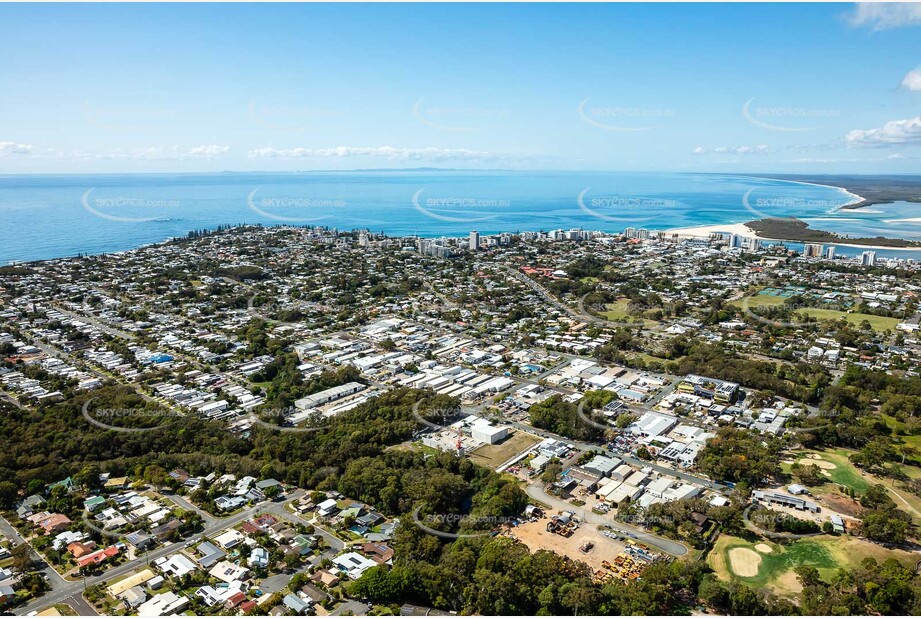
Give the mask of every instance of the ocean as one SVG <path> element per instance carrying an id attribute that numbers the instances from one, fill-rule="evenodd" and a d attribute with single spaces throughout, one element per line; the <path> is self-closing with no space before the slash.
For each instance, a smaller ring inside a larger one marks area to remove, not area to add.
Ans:
<path id="1" fill-rule="evenodd" d="M 342 229 L 366 229 L 391 235 L 462 236 L 475 229 L 481 234 L 578 228 L 615 232 L 631 227 L 657 230 L 702 225 L 741 223 L 766 216 L 797 216 L 816 228 L 854 236 L 921 238 L 921 204 L 894 203 L 853 210 L 840 210 L 854 197 L 839 188 L 735 175 L 577 172 L 443 171 L 358 171 L 354 172 L 63 175 L 0 175 L 0 264 L 121 251 L 224 224 L 319 225 Z M 921 258 L 921 251 L 880 250 L 877 254 Z M 838 254 L 855 255 L 862 249 L 839 247 Z"/>

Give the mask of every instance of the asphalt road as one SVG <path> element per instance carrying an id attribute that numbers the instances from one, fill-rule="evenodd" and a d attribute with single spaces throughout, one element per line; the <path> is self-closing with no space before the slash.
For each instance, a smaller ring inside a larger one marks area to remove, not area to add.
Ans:
<path id="1" fill-rule="evenodd" d="M 57 587 L 61 587 L 68 583 L 38 552 L 32 550 L 32 555 L 35 566 L 35 570 L 44 576 L 51 586 L 53 591 Z M 4 518 L 0 516 L 0 530 L 6 538 L 10 539 L 14 546 L 18 546 L 26 543 L 25 539 L 21 536 L 15 528 Z"/>
<path id="2" fill-rule="evenodd" d="M 147 553 L 137 559 L 110 569 L 100 575 L 88 577 L 83 581 L 70 582 L 63 579 L 52 569 L 46 565 L 42 571 L 48 573 L 52 590 L 41 597 L 15 610 L 18 615 L 24 615 L 60 603 L 69 603 L 72 598 L 81 596 L 84 588 L 108 581 L 129 573 L 142 566 L 142 561 L 148 563 L 181 550 L 185 543 L 199 541 L 204 537 L 210 537 L 227 528 L 235 526 L 252 517 L 268 513 L 291 522 L 310 523 L 284 509 L 284 502 L 267 502 L 243 510 L 226 518 L 214 519 L 205 525 L 204 531 L 182 541 L 169 544 Z M 315 525 L 315 534 L 323 537 L 333 552 L 338 552 L 345 548 L 346 544 L 336 537 Z M 6 534 L 12 531 L 10 537 L 19 542 L 23 541 L 8 522 L 0 518 L 0 528 Z M 286 500 L 294 499 L 304 494 L 299 490 L 287 495 Z"/>
<path id="3" fill-rule="evenodd" d="M 93 616 L 98 615 L 98 613 L 93 606 L 84 599 L 81 593 L 65 599 L 63 602 L 73 608 L 78 616 Z"/>
<path id="4" fill-rule="evenodd" d="M 171 492 L 165 492 L 161 491 L 160 494 L 161 495 L 174 503 L 184 510 L 190 510 L 198 513 L 206 524 L 218 521 L 216 517 L 196 506 L 182 496 Z"/>

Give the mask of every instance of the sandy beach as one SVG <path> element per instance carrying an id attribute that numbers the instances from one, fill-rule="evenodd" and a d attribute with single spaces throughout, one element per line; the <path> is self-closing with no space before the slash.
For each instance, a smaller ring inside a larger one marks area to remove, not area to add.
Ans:
<path id="1" fill-rule="evenodd" d="M 676 235 L 681 237 L 708 238 L 711 234 L 720 233 L 734 234 L 748 238 L 763 238 L 743 223 L 736 223 L 734 224 L 724 224 L 706 225 L 682 228 L 677 228 L 666 230 L 664 234 L 671 235 Z"/>
<path id="2" fill-rule="evenodd" d="M 761 236 L 743 223 L 725 224 L 706 225 L 683 228 L 676 228 L 665 230 L 664 235 L 693 238 L 709 238 L 712 233 L 734 234 L 746 238 L 754 238 L 766 241 L 804 243 L 799 241 Z M 871 250 L 877 249 L 882 250 L 897 250 L 918 251 L 920 247 L 901 247 L 881 245 L 869 245 L 849 243 L 845 239 L 832 241 L 823 241 L 819 244 L 843 246 Z"/>

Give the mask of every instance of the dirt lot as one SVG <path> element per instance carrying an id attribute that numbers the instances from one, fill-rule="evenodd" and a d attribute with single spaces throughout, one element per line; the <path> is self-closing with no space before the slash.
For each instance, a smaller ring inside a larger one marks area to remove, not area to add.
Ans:
<path id="1" fill-rule="evenodd" d="M 837 493 L 828 493 L 820 497 L 819 501 L 823 506 L 844 516 L 858 518 L 861 510 L 859 503 L 855 500 Z"/>
<path id="2" fill-rule="evenodd" d="M 594 524 L 584 524 L 574 532 L 572 536 L 568 538 L 546 531 L 546 527 L 549 517 L 545 517 L 532 523 L 526 523 L 512 529 L 504 534 L 519 540 L 528 546 L 530 550 L 547 549 L 575 560 L 584 562 L 595 570 L 601 569 L 603 560 L 611 561 L 624 550 L 626 544 L 603 536 Z M 593 549 L 586 554 L 578 549 L 587 539 L 594 543 Z"/>
<path id="3" fill-rule="evenodd" d="M 517 454 L 521 453 L 540 441 L 540 438 L 521 431 L 517 431 L 501 443 L 490 445 L 484 445 L 471 452 L 468 457 L 476 463 L 494 469 L 500 466 Z"/>

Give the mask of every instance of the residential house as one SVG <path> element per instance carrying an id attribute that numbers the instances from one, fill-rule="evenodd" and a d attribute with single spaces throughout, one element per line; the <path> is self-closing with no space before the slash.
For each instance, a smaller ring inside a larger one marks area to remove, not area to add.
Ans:
<path id="1" fill-rule="evenodd" d="M 180 553 L 176 553 L 168 558 L 161 558 L 154 563 L 161 571 L 164 575 L 173 577 L 180 578 L 187 574 L 193 573 L 197 568 L 195 564 L 188 558 L 184 555 Z"/>
<path id="2" fill-rule="evenodd" d="M 261 547 L 256 547 L 251 552 L 248 561 L 249 567 L 256 569 L 266 569 L 269 563 L 269 552 L 265 549 Z"/>
<path id="3" fill-rule="evenodd" d="M 209 572 L 210 576 L 229 584 L 234 582 L 246 580 L 249 576 L 249 569 L 245 567 L 224 560 L 213 566 Z"/>
<path id="4" fill-rule="evenodd" d="M 26 519 L 30 516 L 39 511 L 39 510 L 46 502 L 42 496 L 35 494 L 26 498 L 17 509 L 17 514 L 20 519 Z"/>
<path id="5" fill-rule="evenodd" d="M 148 601 L 138 606 L 137 611 L 140 616 L 164 616 L 175 615 L 182 611 L 188 606 L 190 602 L 189 598 L 171 591 L 168 591 L 164 593 L 155 595 Z"/>
<path id="6" fill-rule="evenodd" d="M 38 517 L 33 523 L 42 528 L 46 535 L 56 534 L 66 529 L 72 523 L 69 518 L 62 514 L 56 514 L 45 513 L 38 516 L 33 515 L 30 519 Z"/>
<path id="7" fill-rule="evenodd" d="M 312 602 L 309 602 L 292 593 L 287 595 L 283 598 L 282 602 L 285 607 L 299 615 L 303 615 L 307 613 L 312 606 Z"/>
<path id="8" fill-rule="evenodd" d="M 196 558 L 198 563 L 203 569 L 209 569 L 215 564 L 226 556 L 226 554 L 210 542 L 206 541 L 199 544 L 196 548 L 196 550 L 200 556 Z"/>
<path id="9" fill-rule="evenodd" d="M 363 556 L 355 552 L 350 552 L 333 558 L 333 563 L 338 567 L 340 571 L 348 575 L 349 579 L 356 580 L 369 568 L 376 566 L 378 563 Z"/>
<path id="10" fill-rule="evenodd" d="M 366 554 L 372 559 L 379 564 L 385 564 L 393 558 L 394 550 L 386 544 L 376 543 L 369 543 L 371 542 L 362 544 L 361 551 Z"/>
<path id="11" fill-rule="evenodd" d="M 151 530 L 151 535 L 157 539 L 160 543 L 167 541 L 181 525 L 181 521 L 174 518 L 163 524 L 156 527 Z"/>

